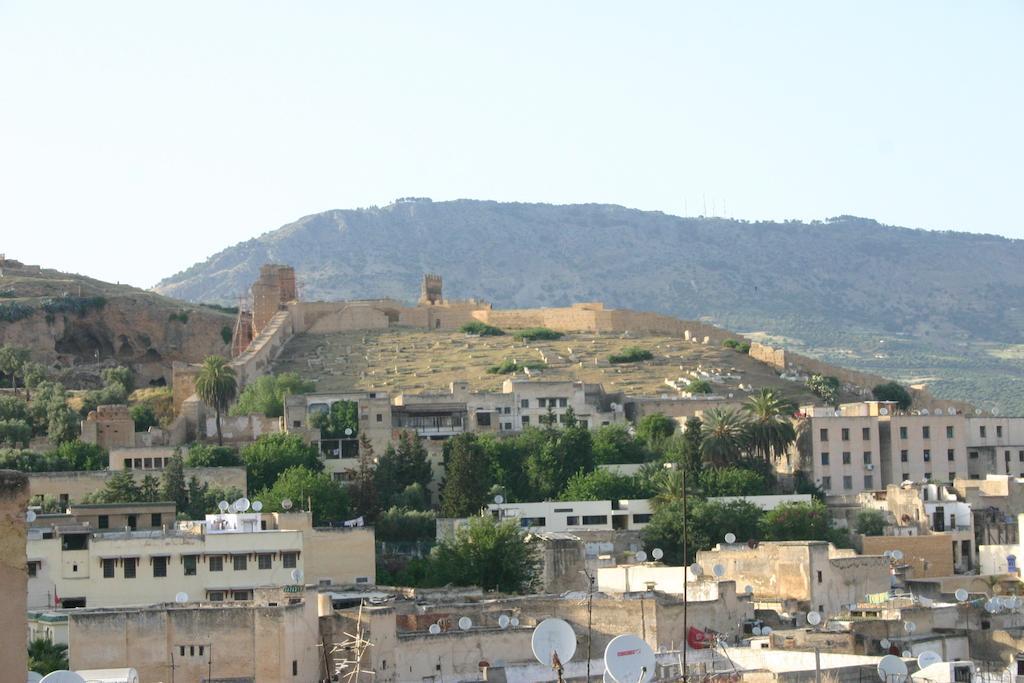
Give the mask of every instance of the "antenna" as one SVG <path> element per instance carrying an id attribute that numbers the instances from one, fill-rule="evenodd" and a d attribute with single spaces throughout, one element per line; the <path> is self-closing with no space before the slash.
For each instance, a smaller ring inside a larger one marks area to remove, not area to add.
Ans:
<path id="1" fill-rule="evenodd" d="M 654 678 L 655 672 L 655 656 L 651 647 L 638 636 L 630 634 L 625 634 L 614 637 L 605 648 L 604 661 L 606 670 L 616 683 L 646 683 Z"/>
<path id="2" fill-rule="evenodd" d="M 555 618 L 548 618 L 539 623 L 535 628 L 531 640 L 531 648 L 537 661 L 556 670 L 559 680 L 562 681 L 563 662 L 569 662 L 575 653 L 577 645 L 576 635 L 571 626 L 563 620 Z"/>
<path id="3" fill-rule="evenodd" d="M 85 679 L 77 673 L 66 670 L 58 670 L 52 672 L 41 678 L 40 683 L 86 683 Z"/>
<path id="4" fill-rule="evenodd" d="M 889 654 L 882 657 L 877 666 L 877 671 L 881 680 L 886 683 L 903 683 L 907 676 L 908 669 L 906 663 L 897 656 Z"/>
<path id="5" fill-rule="evenodd" d="M 290 575 L 292 580 L 296 583 L 302 582 L 303 578 L 303 573 L 301 569 L 295 568 L 297 569 L 293 569 Z"/>
<path id="6" fill-rule="evenodd" d="M 464 616 L 459 619 L 458 624 L 459 628 L 464 631 L 468 631 L 472 626 L 472 620 L 468 617 Z"/>
<path id="7" fill-rule="evenodd" d="M 647 559 L 647 555 L 645 551 L 641 550 L 635 554 L 635 558 L 637 562 L 644 563 Z"/>
<path id="8" fill-rule="evenodd" d="M 663 558 L 664 554 L 662 548 L 654 548 L 652 551 L 652 556 L 655 561 L 659 561 Z"/>
<path id="9" fill-rule="evenodd" d="M 888 650 L 891 646 L 891 641 L 886 638 L 882 638 L 879 643 L 880 647 L 886 650 Z"/>
<path id="10" fill-rule="evenodd" d="M 916 631 L 916 623 L 912 621 L 906 621 L 904 624 L 904 628 L 907 633 L 912 633 Z"/>
<path id="11" fill-rule="evenodd" d="M 293 506 L 293 503 L 290 498 L 286 498 L 281 501 L 281 508 L 286 511 L 290 510 Z"/>
<path id="12" fill-rule="evenodd" d="M 31 510 L 27 510 L 25 517 L 27 523 L 33 523 L 36 519 L 36 515 L 35 511 Z"/>
<path id="13" fill-rule="evenodd" d="M 510 625 L 514 628 L 518 628 L 520 622 L 518 618 L 519 617 L 513 616 L 510 620 Z"/>
<path id="14" fill-rule="evenodd" d="M 510 624 L 510 619 L 507 615 L 503 614 L 499 616 L 498 621 L 499 627 L 503 629 L 507 629 Z"/>
<path id="15" fill-rule="evenodd" d="M 689 566 L 690 573 L 695 577 L 699 577 L 703 574 L 703 570 L 700 564 L 695 562 Z"/>
<path id="16" fill-rule="evenodd" d="M 812 611 L 807 614 L 806 619 L 808 623 L 812 626 L 817 626 L 821 624 L 822 618 L 821 614 L 816 611 Z"/>
<path id="17" fill-rule="evenodd" d="M 235 501 L 234 505 L 235 511 L 242 513 L 247 511 L 250 507 L 250 502 L 248 498 L 243 497 Z"/>
<path id="18" fill-rule="evenodd" d="M 730 532 L 725 535 L 724 539 L 727 544 L 732 544 L 736 542 L 736 535 Z"/>
<path id="19" fill-rule="evenodd" d="M 230 506 L 230 504 L 225 500 L 221 500 L 218 504 L 218 508 L 222 513 L 226 513 Z"/>
<path id="20" fill-rule="evenodd" d="M 262 502 L 258 501 L 254 501 L 251 506 L 253 511 L 258 513 L 262 510 L 263 506 Z"/>
<path id="21" fill-rule="evenodd" d="M 725 575 L 726 569 L 724 565 L 720 564 L 715 564 L 713 567 L 713 572 L 716 577 L 721 577 Z"/>
<path id="22" fill-rule="evenodd" d="M 925 651 L 919 654 L 917 658 L 917 662 L 920 669 L 923 669 L 927 667 L 941 662 L 942 658 L 938 653 L 928 650 L 930 651 Z"/>
<path id="23" fill-rule="evenodd" d="M 436 623 L 431 623 L 427 631 L 432 635 L 436 635 L 440 634 L 441 630 L 440 626 Z"/>
<path id="24" fill-rule="evenodd" d="M 189 598 L 188 594 L 185 592 L 178 592 L 175 597 L 175 602 L 180 604 L 188 602 Z"/>

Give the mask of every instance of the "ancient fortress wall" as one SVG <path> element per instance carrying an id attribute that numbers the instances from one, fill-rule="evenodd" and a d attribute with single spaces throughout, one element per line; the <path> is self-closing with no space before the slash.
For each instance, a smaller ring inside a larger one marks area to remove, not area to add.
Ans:
<path id="1" fill-rule="evenodd" d="M 235 371 L 239 386 L 243 386 L 266 372 L 270 364 L 294 333 L 292 321 L 292 315 L 290 310 L 281 310 L 274 314 L 268 323 L 258 334 L 245 352 L 230 362 Z"/>

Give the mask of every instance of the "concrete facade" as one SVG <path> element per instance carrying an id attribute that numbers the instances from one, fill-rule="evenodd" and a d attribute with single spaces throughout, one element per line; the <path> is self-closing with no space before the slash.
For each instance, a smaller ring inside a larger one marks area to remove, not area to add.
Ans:
<path id="1" fill-rule="evenodd" d="M 117 473 L 113 470 L 97 470 L 99 471 L 42 472 L 29 474 L 31 494 L 34 500 L 38 501 L 41 497 L 52 497 L 66 505 L 72 503 L 81 501 L 84 497 L 102 489 L 110 478 Z M 247 488 L 245 467 L 205 467 L 184 469 L 186 479 L 195 478 L 212 486 L 238 489 L 244 494 Z M 149 472 L 133 469 L 132 473 L 137 483 Z M 159 471 L 151 474 L 159 475 Z"/>
<path id="2" fill-rule="evenodd" d="M 26 525 L 25 518 L 29 496 L 29 482 L 25 474 L 8 470 L 0 470 L 0 584 L 3 588 L 3 599 L 0 603 L 0 671 L 19 672 L 19 680 L 27 670 L 27 653 L 25 647 L 25 616 L 27 608 L 27 589 Z"/>
<path id="3" fill-rule="evenodd" d="M 541 532 L 620 531 L 637 531 L 643 529 L 651 519 L 653 509 L 649 500 L 643 499 L 612 501 L 550 501 L 535 503 L 518 503 L 488 504 L 489 511 L 497 518 L 504 520 L 514 519 L 526 530 Z"/>

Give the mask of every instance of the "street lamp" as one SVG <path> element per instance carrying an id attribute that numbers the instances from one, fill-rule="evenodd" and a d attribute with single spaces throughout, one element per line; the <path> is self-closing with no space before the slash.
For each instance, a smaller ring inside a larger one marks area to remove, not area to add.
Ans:
<path id="1" fill-rule="evenodd" d="M 678 465 L 672 462 L 666 462 L 663 467 L 668 470 L 677 469 L 681 472 L 682 500 L 682 554 L 684 575 L 683 592 L 683 629 L 682 652 L 682 672 L 683 681 L 688 681 L 687 656 L 688 630 L 688 591 L 687 538 L 688 534 L 687 521 L 687 498 L 686 467 Z"/>

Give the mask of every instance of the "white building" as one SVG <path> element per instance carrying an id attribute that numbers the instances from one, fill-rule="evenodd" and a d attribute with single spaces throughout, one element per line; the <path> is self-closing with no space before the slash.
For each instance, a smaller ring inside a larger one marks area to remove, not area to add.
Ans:
<path id="1" fill-rule="evenodd" d="M 497 519 L 516 519 L 522 528 L 540 532 L 552 532 L 638 530 L 643 529 L 651 519 L 653 510 L 649 500 L 643 499 L 607 501 L 550 501 L 534 503 L 513 503 L 491 504 L 487 507 Z"/>

